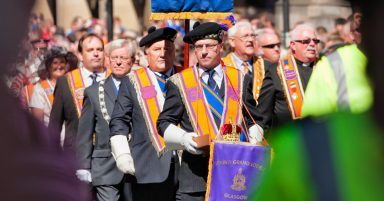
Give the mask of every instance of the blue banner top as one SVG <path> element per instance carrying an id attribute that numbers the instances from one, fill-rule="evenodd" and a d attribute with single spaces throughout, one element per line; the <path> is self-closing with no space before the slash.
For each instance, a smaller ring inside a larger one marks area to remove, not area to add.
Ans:
<path id="1" fill-rule="evenodd" d="M 151 3 L 151 8 L 152 12 L 156 13 L 161 12 L 159 13 L 176 12 L 233 12 L 233 0 L 202 0 L 198 1 L 194 0 L 186 0 L 182 1 L 178 0 L 152 0 Z"/>

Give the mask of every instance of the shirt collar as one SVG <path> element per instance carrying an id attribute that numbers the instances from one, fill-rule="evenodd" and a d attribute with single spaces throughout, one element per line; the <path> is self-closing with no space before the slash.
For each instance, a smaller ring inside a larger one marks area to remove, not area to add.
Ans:
<path id="1" fill-rule="evenodd" d="M 168 78 L 169 77 L 173 75 L 174 67 L 170 68 L 167 72 L 164 73 Z M 163 73 L 157 72 L 153 71 L 155 74 L 161 77 L 161 76 Z"/>
<path id="2" fill-rule="evenodd" d="M 232 56 L 232 57 L 234 61 L 236 66 L 242 66 L 244 61 L 242 60 L 233 52 L 232 54 L 231 52 Z M 250 67 L 254 64 L 251 63 L 253 63 L 252 59 L 251 59 L 247 61 L 249 66 Z M 248 69 L 252 70 L 252 68 L 250 68 Z"/>
<path id="3" fill-rule="evenodd" d="M 223 77 L 223 71 L 221 63 L 219 63 L 214 69 L 218 76 L 221 78 Z M 200 76 L 203 76 L 205 72 L 209 69 L 202 67 L 198 67 L 199 72 Z M 199 65 L 197 64 L 196 64 L 197 66 Z"/>
<path id="4" fill-rule="evenodd" d="M 95 73 L 100 77 L 104 77 L 105 70 L 102 72 L 98 72 L 100 71 L 94 72 L 90 71 L 84 67 L 81 67 L 81 69 L 83 76 L 87 78 L 91 75 Z"/>

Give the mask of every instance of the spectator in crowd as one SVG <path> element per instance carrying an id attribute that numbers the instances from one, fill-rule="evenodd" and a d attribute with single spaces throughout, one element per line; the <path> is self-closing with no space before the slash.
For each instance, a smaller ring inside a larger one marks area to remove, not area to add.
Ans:
<path id="1" fill-rule="evenodd" d="M 40 74 L 40 81 L 35 84 L 32 97 L 29 106 L 33 115 L 39 120 L 43 122 L 48 127 L 50 113 L 52 108 L 53 99 L 54 97 L 53 92 L 56 84 L 56 80 L 67 72 L 67 63 L 66 56 L 67 52 L 62 48 L 57 47 L 53 47 L 46 53 L 45 58 L 45 67 Z"/>

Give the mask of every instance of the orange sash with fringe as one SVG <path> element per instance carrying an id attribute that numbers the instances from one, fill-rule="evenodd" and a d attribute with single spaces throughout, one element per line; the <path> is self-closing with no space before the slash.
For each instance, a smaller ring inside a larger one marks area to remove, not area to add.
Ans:
<path id="1" fill-rule="evenodd" d="M 83 104 L 83 98 L 84 90 L 86 87 L 84 83 L 84 82 L 81 71 L 78 67 L 77 69 L 74 70 L 69 72 L 65 75 L 67 78 L 69 86 L 73 99 L 76 109 L 78 116 L 79 117 L 80 117 Z M 106 68 L 105 71 L 105 78 L 109 76 L 111 72 L 112 71 L 108 68 Z"/>
<path id="2" fill-rule="evenodd" d="M 157 98 L 157 93 L 163 93 L 156 91 L 155 85 L 159 85 L 158 84 L 156 79 L 156 83 L 153 83 L 150 77 L 149 73 L 150 73 L 148 68 L 141 68 L 134 71 L 129 75 L 135 87 L 137 93 L 137 97 L 144 116 L 150 138 L 154 147 L 158 154 L 162 154 L 165 149 L 165 145 L 163 137 L 160 136 L 156 128 L 156 123 L 159 115 L 162 109 Z"/>
<path id="3" fill-rule="evenodd" d="M 257 102 L 265 74 L 264 60 L 260 57 L 254 57 L 253 60 L 253 67 L 252 71 L 253 77 L 253 94 L 254 98 L 256 101 Z M 225 58 L 224 56 L 223 61 L 226 66 L 229 66 L 236 67 L 234 60 L 233 62 L 232 54 L 234 53 L 229 53 Z"/>
<path id="4" fill-rule="evenodd" d="M 299 119 L 301 116 L 301 112 L 302 106 L 304 99 L 304 92 L 301 81 L 300 76 L 295 59 L 294 59 L 293 55 L 289 55 L 284 58 L 280 60 L 277 70 L 278 75 L 279 75 L 286 98 L 289 108 L 291 113 L 292 119 Z"/>
<path id="5" fill-rule="evenodd" d="M 172 77 L 171 79 L 178 87 L 180 92 L 190 120 L 195 132 L 200 136 L 205 135 L 209 135 L 211 141 L 220 137 L 220 133 L 216 125 L 207 101 L 205 97 L 197 67 L 192 67 L 182 71 L 181 73 L 177 74 L 177 77 Z M 224 105 L 220 127 L 224 124 L 231 122 L 241 124 L 242 120 L 241 100 L 243 84 L 243 77 L 240 71 L 231 67 L 223 67 L 224 74 L 225 92 Z"/>

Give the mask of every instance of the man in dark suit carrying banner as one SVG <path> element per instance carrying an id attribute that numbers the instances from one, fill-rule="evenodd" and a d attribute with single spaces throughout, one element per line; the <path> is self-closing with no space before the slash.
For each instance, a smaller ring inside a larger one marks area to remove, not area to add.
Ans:
<path id="1" fill-rule="evenodd" d="M 206 189 L 206 183 L 208 172 L 208 164 L 209 158 L 194 140 L 207 136 L 212 140 L 221 138 L 219 131 L 222 126 L 231 122 L 238 125 L 242 128 L 242 137 L 244 141 L 250 141 L 253 143 L 261 142 L 263 137 L 263 130 L 254 122 L 258 119 L 255 106 L 256 104 L 252 94 L 252 87 L 251 82 L 245 80 L 252 79 L 248 73 L 245 77 L 240 71 L 233 67 L 225 66 L 221 60 L 220 54 L 223 47 L 223 37 L 224 31 L 217 23 L 211 22 L 201 24 L 196 23 L 193 30 L 184 36 L 184 41 L 194 45 L 195 53 L 198 60 L 198 65 L 186 69 L 176 75 L 171 77 L 166 86 L 168 90 L 164 105 L 164 108 L 158 119 L 157 126 L 160 134 L 164 136 L 165 143 L 169 149 L 185 150 L 182 156 L 182 160 L 179 177 L 179 190 L 181 194 L 181 200 L 185 201 L 194 200 L 204 200 Z M 248 82 L 248 86 L 243 84 Z"/>

